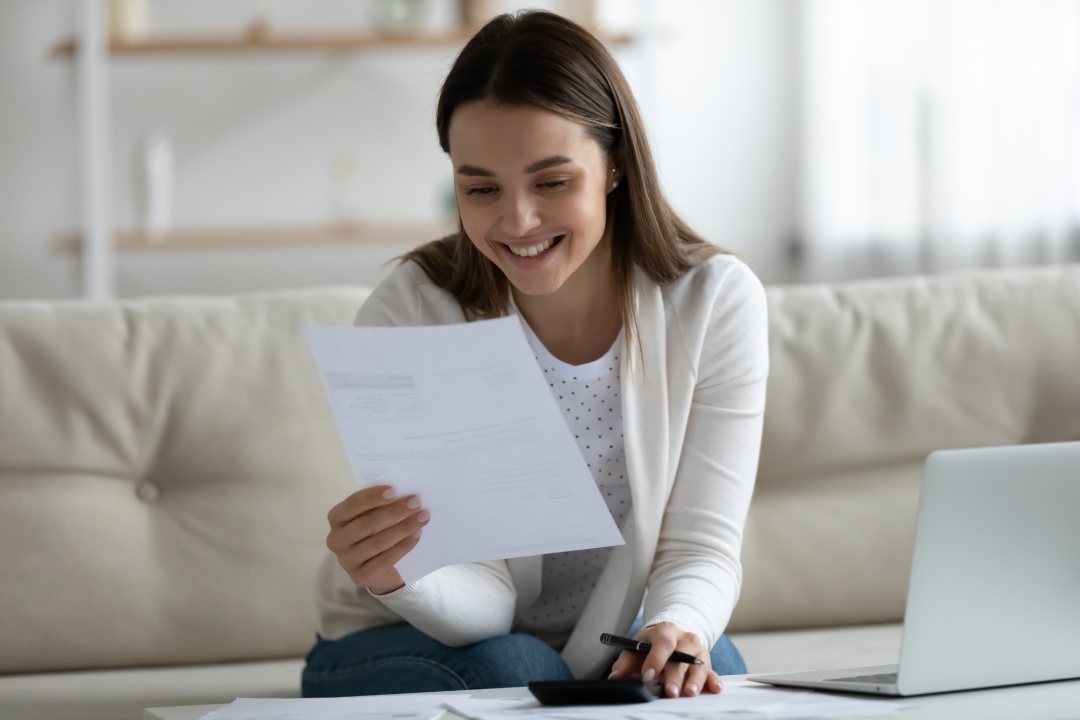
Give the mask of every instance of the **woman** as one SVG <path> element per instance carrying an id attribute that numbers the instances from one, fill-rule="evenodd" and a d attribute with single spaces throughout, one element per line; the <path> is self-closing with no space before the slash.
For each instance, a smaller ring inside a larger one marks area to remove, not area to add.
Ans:
<path id="1" fill-rule="evenodd" d="M 531 680 L 637 676 L 661 682 L 668 697 L 721 692 L 718 675 L 746 672 L 740 655 L 722 633 L 740 591 L 740 544 L 759 454 L 768 360 L 765 298 L 761 285 L 744 264 L 698 237 L 678 218 L 662 195 L 635 101 L 615 61 L 595 38 L 575 24 L 551 13 L 530 12 L 493 19 L 469 42 L 455 62 L 441 91 L 436 119 L 441 146 L 452 160 L 461 231 L 412 251 L 360 309 L 357 325 L 432 325 L 518 314 L 561 409 L 627 542 L 623 547 L 450 566 L 406 587 L 393 565 L 414 547 L 430 517 L 418 496 L 400 497 L 387 485 L 359 490 L 329 511 L 328 559 L 321 567 L 318 592 L 322 631 L 302 677 L 305 697 L 520 686 Z M 624 652 L 613 663 L 613 650 L 599 643 L 599 633 L 631 634 L 654 645 L 648 655 Z M 702 658 L 702 666 L 665 662 L 676 649 Z"/>

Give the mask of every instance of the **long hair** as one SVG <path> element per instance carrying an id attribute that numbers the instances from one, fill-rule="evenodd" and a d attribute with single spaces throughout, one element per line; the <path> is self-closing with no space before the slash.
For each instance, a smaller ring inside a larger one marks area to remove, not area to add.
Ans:
<path id="1" fill-rule="evenodd" d="M 449 154 L 448 132 L 452 114 L 459 105 L 476 101 L 512 106 L 534 106 L 580 123 L 622 172 L 622 182 L 607 195 L 607 228 L 628 347 L 636 324 L 632 283 L 635 265 L 659 285 L 671 282 L 708 258 L 724 251 L 702 239 L 676 214 L 662 193 L 640 114 L 625 77 L 604 45 L 580 25 L 548 11 L 530 11 L 501 15 L 491 20 L 469 41 L 455 61 L 441 89 L 436 112 L 436 124 L 441 148 Z M 416 261 L 436 285 L 452 292 L 469 319 L 501 316 L 509 312 L 509 283 L 503 272 L 474 246 L 459 223 L 459 232 L 419 247 L 402 256 L 402 261 Z"/>

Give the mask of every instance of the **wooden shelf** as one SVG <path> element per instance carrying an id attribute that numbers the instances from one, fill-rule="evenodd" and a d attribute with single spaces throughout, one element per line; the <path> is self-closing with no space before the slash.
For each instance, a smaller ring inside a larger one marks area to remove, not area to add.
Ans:
<path id="1" fill-rule="evenodd" d="M 359 51 L 373 49 L 437 47 L 462 45 L 472 37 L 474 30 L 461 28 L 447 31 L 416 33 L 354 33 L 324 34 L 284 33 L 251 31 L 237 35 L 204 36 L 188 35 L 160 35 L 137 40 L 111 38 L 108 53 L 119 56 L 152 55 L 237 54 L 277 52 L 310 52 Z M 57 44 L 50 52 L 53 57 L 73 56 L 77 49 L 77 40 L 70 38 Z M 632 38 L 626 34 L 599 34 L 600 39 L 611 46 L 629 43 Z"/>
<path id="2" fill-rule="evenodd" d="M 415 245 L 447 235 L 456 229 L 451 225 L 436 223 L 374 223 L 336 226 L 280 226 L 264 228 L 214 228 L 179 230 L 152 236 L 140 231 L 120 232 L 116 238 L 115 248 L 118 252 L 171 251 L 286 248 L 344 246 Z M 81 252 L 81 237 L 69 236 L 60 240 L 59 249 L 66 252 Z"/>

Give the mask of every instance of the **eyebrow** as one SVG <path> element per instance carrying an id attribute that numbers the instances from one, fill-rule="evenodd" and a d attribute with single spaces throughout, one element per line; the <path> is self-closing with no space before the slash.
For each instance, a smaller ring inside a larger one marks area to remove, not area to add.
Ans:
<path id="1" fill-rule="evenodd" d="M 525 169 L 525 174 L 531 174 L 552 167 L 573 162 L 571 158 L 560 155 L 556 155 L 534 162 Z M 474 166 L 468 165 L 462 165 L 457 168 L 457 174 L 471 176 L 490 177 L 494 177 L 494 173 L 488 170 Z"/>

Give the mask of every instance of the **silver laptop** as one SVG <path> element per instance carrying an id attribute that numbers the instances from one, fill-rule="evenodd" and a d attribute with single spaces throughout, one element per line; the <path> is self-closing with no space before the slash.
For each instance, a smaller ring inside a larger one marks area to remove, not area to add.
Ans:
<path id="1" fill-rule="evenodd" d="M 1080 442 L 936 451 L 926 459 L 916 524 L 915 541 L 899 664 L 851 669 L 753 676 L 749 680 L 777 685 L 903 696 L 1080 678 Z"/>

